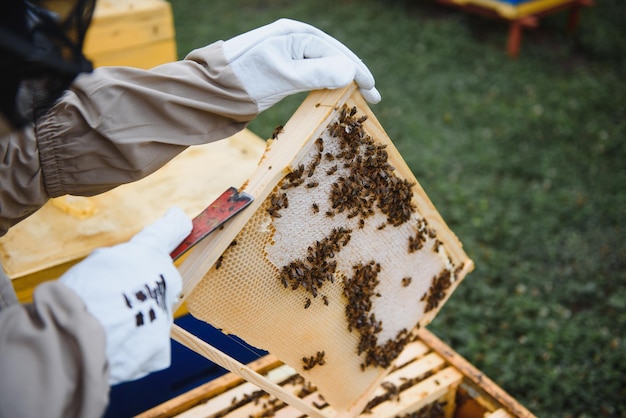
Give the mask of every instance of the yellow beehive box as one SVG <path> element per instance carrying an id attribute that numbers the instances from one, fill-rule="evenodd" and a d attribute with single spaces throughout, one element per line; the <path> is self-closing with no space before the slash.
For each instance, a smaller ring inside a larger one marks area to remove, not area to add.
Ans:
<path id="1" fill-rule="evenodd" d="M 496 384 L 428 330 L 423 328 L 419 330 L 415 339 L 407 345 L 395 361 L 393 369 L 372 395 L 364 411 L 358 418 L 426 417 L 449 418 L 537 418 Z M 231 373 L 220 377 L 139 414 L 136 418 L 156 418 L 175 417 L 179 418 L 232 417 L 304 417 L 302 412 Z M 329 413 L 330 407 L 316 387 L 272 355 L 268 354 L 248 364 L 249 367 L 316 408 L 322 413 Z"/>
<path id="2" fill-rule="evenodd" d="M 87 57 L 92 60 L 95 67 L 115 65 L 121 65 L 147 69 L 166 62 L 176 60 L 176 49 L 175 34 L 171 7 L 169 3 L 163 0 L 99 0 L 97 4 L 92 23 L 86 35 L 84 50 Z"/>

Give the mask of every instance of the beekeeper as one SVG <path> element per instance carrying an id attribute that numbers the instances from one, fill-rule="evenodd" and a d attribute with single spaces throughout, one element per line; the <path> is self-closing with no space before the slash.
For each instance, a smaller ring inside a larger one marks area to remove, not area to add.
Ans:
<path id="1" fill-rule="evenodd" d="M 56 1 L 69 7 L 61 14 L 52 12 L 37 1 L 3 0 L 0 9 L 1 112 L 0 117 L 0 236 L 6 234 L 10 227 L 38 210 L 49 198 L 70 194 L 87 196 L 101 193 L 154 172 L 187 147 L 227 138 L 243 128 L 257 115 L 290 94 L 314 89 L 342 87 L 355 80 L 369 102 L 380 101 L 371 73 L 361 61 L 341 43 L 312 26 L 284 19 L 225 41 L 219 41 L 189 53 L 186 59 L 147 70 L 118 67 L 100 68 L 92 72 L 81 51 L 85 31 L 90 21 L 94 0 Z M 174 208 L 126 243 L 97 250 L 57 280 L 41 284 L 34 290 L 33 303 L 19 305 L 10 281 L 0 268 L 0 417 L 100 417 L 107 406 L 110 385 L 133 380 L 169 366 L 172 307 L 181 288 L 181 278 L 168 255 L 191 230 L 191 221 L 180 209 Z"/>

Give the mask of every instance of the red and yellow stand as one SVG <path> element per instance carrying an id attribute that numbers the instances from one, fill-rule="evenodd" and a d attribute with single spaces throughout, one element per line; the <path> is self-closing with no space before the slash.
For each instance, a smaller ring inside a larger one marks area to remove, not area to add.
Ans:
<path id="1" fill-rule="evenodd" d="M 541 17 L 565 10 L 569 11 L 567 28 L 570 32 L 575 30 L 578 24 L 581 8 L 592 6 L 595 0 L 532 0 L 521 2 L 507 2 L 499 0 L 436 0 L 438 3 L 458 8 L 474 14 L 505 20 L 509 22 L 509 32 L 507 42 L 507 51 L 510 56 L 514 57 L 518 55 L 520 49 L 523 29 L 537 27 Z"/>

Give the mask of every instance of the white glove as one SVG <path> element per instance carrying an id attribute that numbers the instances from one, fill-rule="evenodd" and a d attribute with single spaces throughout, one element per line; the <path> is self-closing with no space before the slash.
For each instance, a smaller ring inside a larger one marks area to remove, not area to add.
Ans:
<path id="1" fill-rule="evenodd" d="M 115 384 L 140 378 L 152 372 L 170 367 L 170 328 L 173 322 L 172 307 L 182 289 L 182 279 L 169 254 L 191 231 L 193 223 L 180 208 L 171 208 L 163 217 L 134 236 L 129 242 L 112 247 L 95 250 L 90 256 L 66 272 L 60 280 L 82 298 L 88 310 L 103 326 L 106 337 L 106 354 L 110 368 L 109 384 Z"/>
<path id="2" fill-rule="evenodd" d="M 281 19 L 273 23 L 245 33 L 224 42 L 223 49 L 227 59 L 233 70 L 243 84 L 248 94 L 257 104 L 261 113 L 287 96 L 299 92 L 325 88 L 332 89 L 344 87 L 354 80 L 358 85 L 365 99 L 373 104 L 381 100 L 379 92 L 374 87 L 375 83 L 373 75 L 358 57 L 340 42 L 315 27 L 293 20 Z"/>

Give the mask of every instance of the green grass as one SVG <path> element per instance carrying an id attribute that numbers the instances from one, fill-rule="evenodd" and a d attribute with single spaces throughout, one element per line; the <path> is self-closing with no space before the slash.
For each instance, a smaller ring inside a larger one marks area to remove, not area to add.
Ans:
<path id="1" fill-rule="evenodd" d="M 626 417 L 626 195 L 626 24 L 626 3 L 620 0 L 598 0 L 596 6 L 583 12 L 579 30 L 570 36 L 565 32 L 565 13 L 542 19 L 540 28 L 525 32 L 520 57 L 511 60 L 505 53 L 506 24 L 439 7 L 428 1 L 338 0 L 298 1 L 173 1 L 180 57 L 190 49 L 230 37 L 285 16 L 309 22 L 344 42 L 364 60 L 375 76 L 384 101 L 372 108 L 446 221 L 463 242 L 476 267 L 429 328 L 540 417 Z M 304 96 L 300 95 L 287 99 L 258 117 L 249 127 L 260 136 L 268 137 L 276 125 L 285 123 Z"/>

